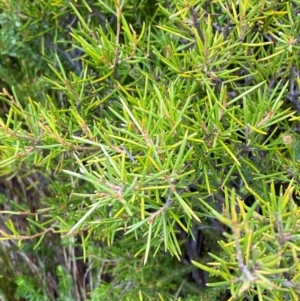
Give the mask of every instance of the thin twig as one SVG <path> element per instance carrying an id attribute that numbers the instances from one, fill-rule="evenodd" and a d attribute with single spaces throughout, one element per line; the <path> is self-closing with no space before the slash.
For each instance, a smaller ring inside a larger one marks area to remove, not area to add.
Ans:
<path id="1" fill-rule="evenodd" d="M 190 10 L 192 17 L 193 23 L 197 31 L 199 37 L 203 45 L 205 42 L 204 36 L 203 34 L 200 27 L 199 23 L 197 19 L 197 14 L 193 6 L 192 7 L 191 5 Z"/>
<path id="2" fill-rule="evenodd" d="M 253 282 L 255 279 L 244 263 L 242 253 L 239 242 L 240 231 L 237 226 L 238 225 L 234 225 L 233 229 L 234 235 L 236 252 L 237 256 L 238 265 L 239 269 L 242 273 L 244 277 L 243 278 L 248 281 Z"/>

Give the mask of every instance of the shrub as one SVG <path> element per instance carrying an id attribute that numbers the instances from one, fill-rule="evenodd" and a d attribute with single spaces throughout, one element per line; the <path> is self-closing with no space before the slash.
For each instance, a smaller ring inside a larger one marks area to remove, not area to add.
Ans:
<path id="1" fill-rule="evenodd" d="M 2 264 L 15 256 L 16 262 L 23 262 L 27 268 L 17 269 L 10 265 L 7 280 L 15 283 L 15 294 L 1 286 L 3 298 L 35 300 L 35 294 L 53 300 L 295 300 L 299 297 L 298 225 L 299 211 L 297 207 L 299 186 L 298 168 L 299 150 L 299 9 L 296 1 L 156 1 L 91 1 L 73 2 L 60 0 L 50 6 L 43 2 L 26 1 L 21 10 L 13 1 L 2 4 L 1 43 L 7 45 L 2 55 L 10 60 L 4 69 L 3 112 L 0 124 L 1 145 L 2 205 Z M 38 277 L 32 279 L 34 271 L 38 271 Z"/>

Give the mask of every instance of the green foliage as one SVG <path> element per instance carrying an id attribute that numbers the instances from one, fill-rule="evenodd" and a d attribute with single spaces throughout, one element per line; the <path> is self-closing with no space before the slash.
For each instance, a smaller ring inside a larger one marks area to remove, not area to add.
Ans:
<path id="1" fill-rule="evenodd" d="M 34 278 L 27 278 L 22 275 L 17 277 L 15 281 L 17 286 L 15 295 L 16 299 L 23 298 L 26 300 L 33 301 L 42 301 L 42 300 L 46 301 L 51 300 L 47 294 L 45 288 L 38 287 L 34 282 Z M 55 300 L 64 301 L 71 301 L 75 299 L 72 296 L 71 290 L 73 283 L 71 276 L 62 266 L 58 266 L 57 269 L 58 286 L 59 290 L 59 295 Z"/>
<path id="2" fill-rule="evenodd" d="M 35 282 L 24 273 L 10 273 L 16 285 L 16 298 L 39 300 L 82 300 L 220 300 L 298 300 L 298 223 L 299 163 L 299 87 L 300 83 L 299 42 L 300 20 L 296 1 L 159 1 L 154 5 L 152 1 L 60 1 L 52 4 L 36 1 L 25 1 L 20 13 L 14 0 L 2 5 L 0 39 L 4 61 L 0 67 L 5 79 L 1 98 L 4 104 L 0 122 L 0 174 L 5 181 L 1 211 L 4 216 L 0 239 L 15 241 L 24 254 L 31 248 L 41 275 L 51 274 L 57 286 L 45 282 L 45 291 L 39 291 Z M 0 256 L 0 262 L 10 261 L 8 257 Z M 20 188 L 16 194 L 11 187 Z M 50 262 L 42 263 L 46 257 Z"/>
<path id="3" fill-rule="evenodd" d="M 213 287 L 227 284 L 234 300 L 244 300 L 246 294 L 251 301 L 256 295 L 261 300 L 297 300 L 299 295 L 299 283 L 297 279 L 299 274 L 299 260 L 297 256 L 298 247 L 299 227 L 298 217 L 299 211 L 292 197 L 294 188 L 291 182 L 283 194 L 282 188 L 277 197 L 274 184 L 268 185 L 263 184 L 262 188 L 264 192 L 260 195 L 256 195 L 256 202 L 250 207 L 246 206 L 242 199 L 236 197 L 234 189 L 226 198 L 228 209 L 222 215 L 215 213 L 223 223 L 229 227 L 232 232 L 224 234 L 228 241 L 219 241 L 220 246 L 223 250 L 218 257 L 214 254 L 210 254 L 215 261 L 210 268 L 194 261 L 195 265 L 221 278 L 223 281 L 207 284 Z M 214 209 L 205 204 L 209 211 L 214 211 Z M 255 212 L 258 205 L 262 212 Z"/>
<path id="4" fill-rule="evenodd" d="M 66 301 L 70 301 L 74 300 L 71 293 L 73 284 L 73 281 L 71 276 L 65 268 L 61 266 L 58 266 L 57 269 L 57 273 L 59 289 L 60 294 L 57 300 L 61 301 L 65 300 Z"/>
<path id="5" fill-rule="evenodd" d="M 31 278 L 28 279 L 23 276 L 21 276 L 16 279 L 17 288 L 16 291 L 16 298 L 23 298 L 26 300 L 32 301 L 36 301 L 41 300 L 46 301 L 48 300 L 47 296 L 43 294 L 42 289 L 36 287 L 33 282 Z"/>

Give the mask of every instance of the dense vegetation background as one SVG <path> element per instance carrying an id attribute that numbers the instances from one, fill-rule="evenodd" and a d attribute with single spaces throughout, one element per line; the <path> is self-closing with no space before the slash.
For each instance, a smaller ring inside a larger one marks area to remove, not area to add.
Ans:
<path id="1" fill-rule="evenodd" d="M 0 300 L 30 300 L 298 300 L 300 292 L 299 223 L 300 93 L 300 1 L 220 0 L 97 0 L 57 1 L 5 0 L 0 3 L 0 246 Z"/>

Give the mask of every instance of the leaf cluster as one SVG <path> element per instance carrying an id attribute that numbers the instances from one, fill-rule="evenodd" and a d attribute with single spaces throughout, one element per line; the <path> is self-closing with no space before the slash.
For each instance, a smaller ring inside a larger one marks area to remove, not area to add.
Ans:
<path id="1" fill-rule="evenodd" d="M 10 26 L 1 29 L 2 41 L 15 50 L 14 56 L 26 66 L 24 73 L 31 81 L 41 79 L 36 73 L 41 72 L 43 98 L 29 97 L 25 99 L 9 80 L 10 89 L 4 91 L 1 97 L 8 105 L 8 113 L 0 119 L 0 173 L 7 179 L 34 179 L 24 186 L 46 191 L 34 208 L 23 202 L 13 202 L 2 210 L 6 216 L 1 240 L 16 240 L 20 246 L 32 239 L 36 249 L 42 247 L 47 237 L 52 235 L 61 240 L 73 240 L 72 248 L 81 248 L 78 257 L 89 272 L 89 285 L 81 281 L 80 299 L 90 290 L 91 300 L 109 299 L 174 300 L 207 294 L 210 300 L 217 300 L 220 294 L 231 299 L 270 300 L 298 299 L 297 197 L 299 189 L 298 162 L 299 156 L 299 38 L 300 22 L 295 1 L 214 1 L 192 0 L 157 1 L 154 6 L 151 1 L 100 1 L 96 3 L 57 1 L 51 9 L 47 3 L 35 4 L 25 0 L 24 13 L 26 22 L 18 15 L 2 12 Z M 40 47 L 37 67 L 32 67 L 32 57 L 21 58 L 23 50 L 29 57 L 31 47 Z M 10 215 L 19 213 L 27 215 L 25 232 Z M 208 281 L 213 289 L 201 289 Z M 13 47 L 12 35 L 20 47 Z M 47 44 L 52 47 L 51 52 L 46 52 Z M 46 72 L 40 70 L 46 61 Z M 28 12 L 36 4 L 39 9 Z M 208 266 L 211 257 L 216 261 Z M 8 10 L 15 11 L 11 3 Z"/>

